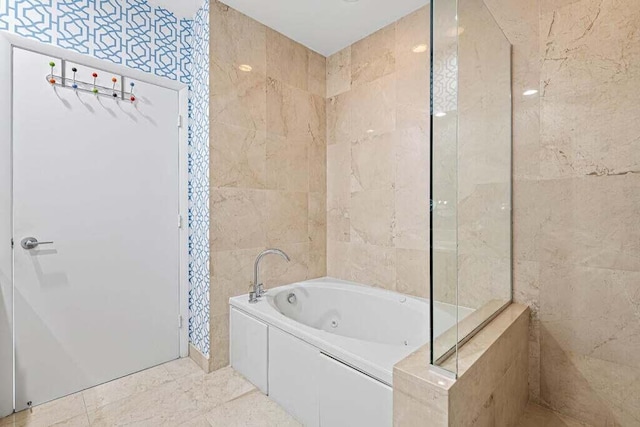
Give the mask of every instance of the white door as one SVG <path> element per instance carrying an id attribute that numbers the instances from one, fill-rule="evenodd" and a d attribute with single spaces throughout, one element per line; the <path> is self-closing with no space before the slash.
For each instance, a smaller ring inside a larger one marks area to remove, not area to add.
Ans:
<path id="1" fill-rule="evenodd" d="M 136 81 L 136 104 L 50 86 L 45 80 L 50 60 L 61 61 L 14 47 L 13 68 L 14 283 L 15 291 L 16 411 L 25 408 L 28 401 L 35 405 L 177 358 L 179 354 L 179 240 L 178 109 L 178 92 Z M 54 242 L 32 249 L 21 248 L 21 240 L 28 237 Z M 91 69 L 78 65 L 78 78 L 90 80 Z M 102 80 L 110 84 L 111 76 L 96 69 Z"/>

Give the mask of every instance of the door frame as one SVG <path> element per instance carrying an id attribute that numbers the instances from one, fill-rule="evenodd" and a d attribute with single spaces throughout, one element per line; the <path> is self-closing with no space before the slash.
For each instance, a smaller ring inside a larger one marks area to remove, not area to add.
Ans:
<path id="1" fill-rule="evenodd" d="M 179 151 L 178 155 L 179 167 L 179 211 L 176 218 L 176 225 L 179 229 L 179 289 L 177 295 L 181 319 L 179 333 L 179 357 L 187 357 L 189 350 L 188 327 L 189 314 L 188 303 L 189 284 L 188 275 L 189 256 L 188 245 L 188 86 L 183 83 L 124 66 L 29 39 L 0 30 L 0 314 L 6 311 L 6 319 L 0 317 L 0 333 L 5 330 L 13 331 L 13 253 L 11 242 L 13 235 L 13 155 L 12 151 L 13 101 L 12 91 L 13 83 L 13 48 L 20 48 L 41 54 L 60 58 L 131 78 L 178 92 L 179 112 L 180 117 L 176 119 L 176 124 L 179 128 Z M 11 380 L 10 389 L 6 381 L 0 381 L 0 417 L 12 413 L 15 406 L 14 395 L 15 385 L 14 370 L 15 366 L 13 332 L 10 337 L 0 336 L 0 378 L 4 378 L 10 370 L 6 367 L 11 364 Z"/>

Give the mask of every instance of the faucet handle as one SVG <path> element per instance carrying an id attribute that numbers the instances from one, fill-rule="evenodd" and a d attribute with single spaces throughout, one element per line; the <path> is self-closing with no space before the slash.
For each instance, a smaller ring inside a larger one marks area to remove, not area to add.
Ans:
<path id="1" fill-rule="evenodd" d="M 263 283 L 259 283 L 256 288 L 256 292 L 258 297 L 260 297 L 266 293 L 268 291 L 264 288 L 264 284 Z"/>
<path id="2" fill-rule="evenodd" d="M 258 298 L 256 294 L 256 292 L 252 291 L 249 294 L 249 302 L 250 304 L 254 304 L 258 302 Z"/>

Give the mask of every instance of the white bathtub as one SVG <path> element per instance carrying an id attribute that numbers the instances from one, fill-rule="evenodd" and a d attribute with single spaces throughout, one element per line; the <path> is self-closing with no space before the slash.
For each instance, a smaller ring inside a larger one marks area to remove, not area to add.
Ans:
<path id="1" fill-rule="evenodd" d="M 375 288 L 330 278 L 323 278 L 288 285 L 272 289 L 257 304 L 249 304 L 247 295 L 230 299 L 231 312 L 230 327 L 230 356 L 232 366 L 306 425 L 321 425 L 326 426 L 345 425 L 390 426 L 392 401 L 392 366 L 429 341 L 429 301 Z M 437 335 L 455 324 L 455 307 L 439 303 L 435 308 Z M 344 406 L 345 398 L 350 407 Z"/>

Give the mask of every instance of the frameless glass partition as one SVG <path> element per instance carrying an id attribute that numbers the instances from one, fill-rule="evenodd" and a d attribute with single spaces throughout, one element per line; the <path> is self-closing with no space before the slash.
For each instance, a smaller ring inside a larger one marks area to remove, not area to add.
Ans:
<path id="1" fill-rule="evenodd" d="M 431 0 L 432 55 L 431 62 L 431 358 L 432 364 L 454 373 L 458 372 L 457 347 L 511 302 L 511 46 L 482 0 Z"/>

